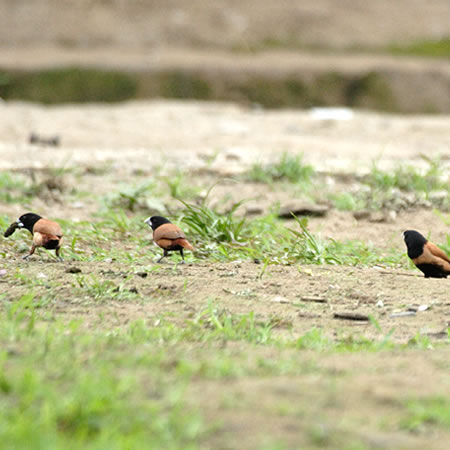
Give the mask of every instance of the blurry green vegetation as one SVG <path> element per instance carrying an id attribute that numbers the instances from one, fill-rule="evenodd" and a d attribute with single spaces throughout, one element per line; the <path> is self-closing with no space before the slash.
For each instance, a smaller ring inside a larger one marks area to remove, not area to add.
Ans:
<path id="1" fill-rule="evenodd" d="M 341 53 L 346 54 L 365 53 L 371 54 L 376 53 L 381 54 L 389 53 L 397 55 L 412 55 L 437 58 L 450 58 L 450 37 L 434 40 L 419 40 L 408 43 L 393 43 L 385 48 L 381 47 L 373 47 L 349 46 L 340 50 Z M 278 37 L 269 37 L 256 44 L 246 45 L 237 45 L 232 48 L 233 51 L 240 53 L 256 53 L 271 50 L 296 50 L 326 54 L 335 54 L 337 51 L 321 45 L 306 44 L 300 41 L 286 38 L 282 39 Z"/>
<path id="2" fill-rule="evenodd" d="M 395 111 L 398 109 L 394 95 L 389 86 L 387 79 L 381 75 L 375 72 L 371 72 L 351 79 L 345 86 L 345 99 L 344 104 L 353 107 L 360 107 L 388 111 Z"/>
<path id="3" fill-rule="evenodd" d="M 0 97 L 6 100 L 11 99 L 17 99 L 50 104 L 72 102 L 113 102 L 127 100 L 136 96 L 137 88 L 137 83 L 134 76 L 123 72 L 69 67 L 44 70 L 33 72 L 0 72 Z"/>
<path id="4" fill-rule="evenodd" d="M 175 324 L 163 315 L 156 320 L 136 320 L 118 327 L 104 320 L 99 312 L 95 326 L 84 323 L 82 319 L 67 319 L 44 306 L 58 298 L 55 289 L 48 290 L 43 297 L 31 290 L 18 298 L 1 296 L 3 306 L 0 310 L 0 343 L 3 350 L 0 354 L 0 439 L 4 448 L 100 449 L 147 448 L 203 448 L 211 435 L 220 432 L 221 425 L 202 412 L 206 402 L 191 399 L 197 385 L 218 380 L 305 375 L 313 372 L 323 377 L 330 376 L 330 370 L 312 360 L 309 351 L 324 353 L 340 353 L 343 359 L 347 353 L 423 349 L 421 336 L 407 344 L 398 344 L 391 340 L 392 332 L 374 339 L 355 336 L 334 340 L 325 335 L 324 331 L 314 327 L 297 336 L 279 337 L 274 331 L 276 320 L 258 318 L 254 313 L 232 314 L 210 300 L 191 320 L 177 320 Z M 424 425 L 449 426 L 448 400 L 436 397 L 408 401 L 405 408 L 397 412 L 405 414 L 400 426 L 414 430 Z M 110 285 L 103 286 L 94 287 L 94 295 L 110 289 Z M 267 359 L 265 349 L 276 349 Z M 230 352 L 228 343 L 236 343 Z"/>
<path id="5" fill-rule="evenodd" d="M 268 183 L 279 181 L 287 181 L 293 183 L 306 183 L 310 182 L 311 178 L 314 174 L 314 170 L 312 166 L 307 164 L 304 164 L 302 155 L 292 155 L 285 152 L 282 155 L 279 161 L 269 165 L 254 164 L 244 178 L 249 181 Z"/>
<path id="6" fill-rule="evenodd" d="M 355 211 L 366 209 L 375 210 L 380 210 L 384 208 L 401 209 L 418 204 L 423 204 L 424 200 L 443 211 L 448 211 L 450 207 L 450 186 L 439 159 L 433 160 L 425 159 L 428 165 L 423 171 L 408 165 L 400 165 L 391 170 L 382 170 L 375 163 L 370 173 L 360 180 L 361 187 L 350 192 L 342 191 L 336 191 L 329 193 L 329 198 L 337 209 Z"/>
<path id="7" fill-rule="evenodd" d="M 28 189 L 27 185 L 27 181 L 24 176 L 19 175 L 9 172 L 0 172 L 0 201 L 7 203 L 13 203 L 22 201 L 29 197 L 27 193 Z"/>
<path id="8" fill-rule="evenodd" d="M 450 58 L 450 38 L 445 38 L 438 40 L 429 40 L 417 41 L 410 44 L 402 44 L 404 45 L 394 44 L 387 48 L 391 53 L 401 55 L 413 55 L 430 57 L 443 58 Z"/>
<path id="9" fill-rule="evenodd" d="M 450 426 L 450 398 L 443 396 L 436 396 L 430 397 L 409 399 L 406 403 L 408 414 L 401 420 L 401 426 L 412 431 L 422 431 L 433 425 L 448 429 Z"/>
<path id="10" fill-rule="evenodd" d="M 438 190 L 442 189 L 450 192 L 450 187 L 448 180 L 444 180 L 440 162 L 439 160 L 428 160 L 428 168 L 424 171 L 420 171 L 412 166 L 404 165 L 397 166 L 393 171 L 386 171 L 380 170 L 375 164 L 371 172 L 365 180 L 366 183 L 373 188 L 384 190 L 395 188 L 410 192 L 419 192 L 428 193 L 434 190 Z"/>
<path id="11" fill-rule="evenodd" d="M 151 73 L 135 73 L 71 67 L 42 70 L 34 72 L 0 71 L 0 97 L 6 100 L 24 100 L 49 104 L 73 102 L 115 102 L 133 99 L 158 98 L 213 100 L 221 100 L 257 104 L 270 108 L 291 107 L 333 106 L 337 104 L 391 111 L 398 111 L 398 105 L 386 79 L 382 75 L 372 72 L 367 74 L 351 76 L 332 72 L 305 79 L 300 73 L 297 77 L 250 76 L 239 78 L 232 77 L 224 78 L 219 74 L 213 75 L 205 73 L 174 71 Z"/>
<path id="12" fill-rule="evenodd" d="M 193 74 L 186 72 L 177 71 L 164 74 L 159 80 L 160 84 L 159 90 L 161 97 L 181 99 L 193 99 L 206 100 L 212 98 L 212 87 L 210 86 L 210 82 L 204 79 L 199 75 Z"/>

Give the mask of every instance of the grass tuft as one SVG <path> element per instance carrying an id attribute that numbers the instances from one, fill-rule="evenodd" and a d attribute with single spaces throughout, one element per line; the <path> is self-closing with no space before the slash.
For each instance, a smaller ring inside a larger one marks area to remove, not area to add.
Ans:
<path id="1" fill-rule="evenodd" d="M 303 155 L 292 155 L 286 152 L 285 152 L 277 163 L 271 164 L 265 166 L 258 164 L 253 165 L 250 171 L 245 175 L 245 179 L 249 181 L 264 183 L 270 183 L 278 181 L 285 181 L 293 183 L 309 183 L 314 173 L 313 166 L 303 163 Z"/>
<path id="2" fill-rule="evenodd" d="M 237 218 L 233 215 L 243 202 L 239 202 L 233 205 L 230 210 L 222 214 L 211 208 L 204 202 L 200 205 L 193 205 L 182 201 L 185 207 L 182 213 L 181 219 L 189 228 L 191 232 L 203 239 L 217 243 L 230 243 L 235 244 L 243 241 L 246 228 L 246 218 Z"/>

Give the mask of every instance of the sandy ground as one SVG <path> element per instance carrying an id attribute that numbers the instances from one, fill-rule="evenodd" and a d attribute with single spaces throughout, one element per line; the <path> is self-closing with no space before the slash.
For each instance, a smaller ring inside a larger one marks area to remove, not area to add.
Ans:
<path id="1" fill-rule="evenodd" d="M 73 105 L 50 107 L 18 103 L 0 103 L 1 169 L 71 165 L 94 165 L 108 162 L 120 167 L 126 158 L 127 168 L 148 168 L 166 162 L 179 167 L 208 167 L 230 173 L 243 170 L 253 163 L 277 159 L 282 152 L 302 153 L 307 162 L 324 171 L 365 172 L 376 162 L 383 169 L 399 164 L 424 165 L 423 156 L 430 158 L 441 157 L 443 165 L 448 165 L 450 158 L 450 137 L 449 116 L 400 116 L 343 110 L 344 120 L 337 120 L 320 115 L 320 111 L 266 111 L 259 109 L 248 109 L 231 104 L 155 101 L 151 102 L 134 102 L 112 105 Z M 43 136 L 60 136 L 62 146 L 56 149 L 29 145 L 27 140 L 33 131 Z"/>

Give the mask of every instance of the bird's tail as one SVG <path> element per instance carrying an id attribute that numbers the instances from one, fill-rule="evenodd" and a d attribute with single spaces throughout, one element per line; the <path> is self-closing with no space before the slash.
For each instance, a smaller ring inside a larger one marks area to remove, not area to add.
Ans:
<path id="1" fill-rule="evenodd" d="M 191 245 L 187 239 L 180 239 L 179 242 L 180 245 L 184 248 L 191 251 L 195 251 L 195 248 Z"/>

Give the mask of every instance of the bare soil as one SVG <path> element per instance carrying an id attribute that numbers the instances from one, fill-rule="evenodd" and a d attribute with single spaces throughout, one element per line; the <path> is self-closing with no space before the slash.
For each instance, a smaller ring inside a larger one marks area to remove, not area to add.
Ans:
<path id="1" fill-rule="evenodd" d="M 206 189 L 216 183 L 210 198 L 212 203 L 227 198 L 229 202 L 248 200 L 241 212 L 254 208 L 266 213 L 274 203 L 287 204 L 303 196 L 301 190 L 296 194 L 264 184 L 230 181 L 227 176 L 239 174 L 256 162 L 277 161 L 281 152 L 302 153 L 305 161 L 324 173 L 339 174 L 352 180 L 351 176 L 369 171 L 375 161 L 381 168 L 390 169 L 401 163 L 421 167 L 427 164 L 422 157 L 441 158 L 443 171 L 448 174 L 450 161 L 448 117 L 406 117 L 356 112 L 350 121 L 317 120 L 307 111 L 266 112 L 213 103 L 184 102 L 149 102 L 108 106 L 98 105 L 47 107 L 17 103 L 0 104 L 1 168 L 26 173 L 32 169 L 81 167 L 82 175 L 66 174 L 63 179 L 66 194 L 33 199 L 32 205 L 4 204 L 1 211 L 12 219 L 30 207 L 49 217 L 90 221 L 98 208 L 98 198 L 117 191 L 120 185 L 132 185 L 149 179 L 159 170 L 170 172 L 175 168 L 183 171 L 192 178 L 192 184 Z M 302 307 L 312 311 L 312 322 L 328 330 L 330 324 L 342 324 L 331 317 L 336 309 L 356 309 L 379 314 L 388 327 L 400 321 L 388 317 L 391 310 L 424 304 L 437 306 L 401 322 L 398 339 L 410 339 L 428 323 L 433 331 L 446 326 L 449 294 L 447 280 L 423 280 L 419 272 L 384 274 L 379 268 L 367 269 L 332 267 L 270 267 L 260 280 L 261 266 L 245 262 L 215 267 L 200 264 L 172 269 L 167 264 L 154 277 L 164 280 L 164 291 L 170 295 L 183 293 L 183 302 L 193 308 L 197 301 L 200 308 L 209 297 L 227 299 L 227 307 L 243 311 L 251 308 L 263 314 L 279 314 L 287 320 L 301 324 L 304 320 L 291 305 L 304 296 L 324 296 L 326 304 L 305 303 Z M 435 242 L 444 242 L 448 227 L 432 209 L 414 208 L 399 211 L 384 221 L 356 220 L 351 212 L 341 212 L 331 209 L 325 217 L 310 218 L 311 230 L 328 239 L 366 241 L 387 252 L 391 249 L 404 250 L 402 231 L 412 228 L 430 234 Z M 46 136 L 58 135 L 62 141 L 59 147 L 32 145 L 27 142 L 31 131 Z M 136 288 L 146 298 L 156 290 L 152 275 L 147 279 L 136 278 Z M 50 264 L 50 276 L 72 278 L 63 274 L 65 265 Z M 81 200 L 74 200 L 67 194 L 72 186 L 88 194 Z M 40 257 L 28 266 L 31 270 L 44 268 Z M 278 294 L 290 300 L 287 304 L 270 302 Z M 98 272 L 101 268 L 80 267 L 85 272 Z M 180 205 L 172 200 L 167 209 L 177 209 Z M 160 304 L 150 303 L 143 308 L 161 308 Z M 386 305 L 380 309 L 375 306 L 380 299 Z M 112 272 L 128 271 L 116 265 Z M 128 243 L 118 243 L 126 250 Z M 153 264 L 150 259 L 141 264 Z"/>
<path id="2" fill-rule="evenodd" d="M 284 359 L 305 369 L 301 375 L 273 377 L 257 376 L 213 380 L 193 379 L 185 394 L 214 430 L 204 444 L 205 448 L 259 448 L 281 440 L 289 448 L 309 447 L 348 448 L 351 443 L 369 448 L 444 449 L 449 437 L 447 429 L 436 427 L 413 433 L 400 426 L 408 399 L 447 396 L 449 391 L 447 331 L 450 317 L 449 279 L 424 279 L 419 271 L 377 267 L 366 268 L 325 265 L 269 265 L 264 271 L 262 265 L 251 261 L 177 264 L 171 259 L 155 268 L 153 253 L 134 263 L 134 267 L 115 261 L 84 262 L 76 261 L 53 262 L 44 252 L 39 252 L 26 263 L 1 240 L 1 268 L 6 271 L 0 278 L 0 291 L 15 299 L 30 289 L 15 276 L 22 271 L 35 284 L 33 290 L 44 296 L 49 286 L 56 286 L 56 300 L 42 307 L 68 319 L 81 318 L 85 327 L 121 327 L 140 318 L 153 325 L 162 317 L 181 325 L 204 311 L 211 300 L 222 311 L 233 313 L 254 313 L 257 320 L 271 323 L 275 336 L 297 338 L 316 327 L 334 342 L 367 338 L 380 341 L 392 330 L 393 342 L 406 344 L 419 334 L 429 340 L 429 349 L 353 354 L 334 354 L 229 344 L 227 350 L 231 355 L 245 352 L 255 365 Z M 0 104 L 0 169 L 28 173 L 32 169 L 76 168 L 64 176 L 65 183 L 90 194 L 76 203 L 67 193 L 51 198 L 34 198 L 30 205 L 1 204 L 2 213 L 12 219 L 30 208 L 52 218 L 93 219 L 100 197 L 117 190 L 120 183 L 131 184 L 164 169 L 182 168 L 195 184 L 207 187 L 216 182 L 212 199 L 254 197 L 252 206 L 262 206 L 263 212 L 272 203 L 293 201 L 292 194 L 260 184 L 230 182 L 227 177 L 249 168 L 256 161 L 276 161 L 282 152 L 303 153 L 305 161 L 324 172 L 350 177 L 369 171 L 374 160 L 387 169 L 406 163 L 420 168 L 425 165 L 422 155 L 441 158 L 443 170 L 447 173 L 450 159 L 448 117 L 406 117 L 357 112 L 350 121 L 317 120 L 307 111 L 270 112 L 241 108 L 231 104 L 162 102 L 48 107 L 19 103 Z M 310 218 L 311 230 L 327 238 L 365 240 L 388 252 L 392 247 L 404 252 L 401 231 L 413 227 L 443 243 L 449 227 L 432 209 L 417 208 L 398 212 L 391 220 L 378 223 L 355 219 L 351 213 L 332 210 L 323 218 Z M 77 275 L 66 271 L 73 266 L 81 269 L 81 275 L 109 281 L 123 291 L 136 293 L 128 300 L 95 300 L 76 296 Z M 32 145 L 27 142 L 32 131 L 45 136 L 57 135 L 62 139 L 59 147 Z M 335 313 L 369 315 L 379 322 L 381 333 L 369 320 L 336 319 Z M 216 349 L 200 347 L 191 353 L 213 358 Z M 115 243 L 116 249 L 128 250 L 131 244 L 125 238 Z"/>

